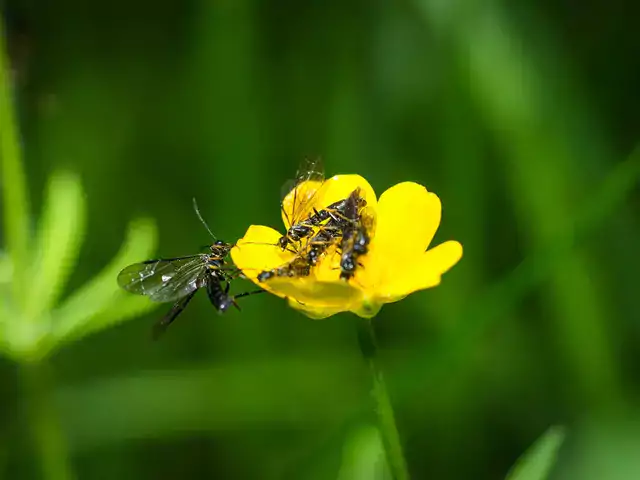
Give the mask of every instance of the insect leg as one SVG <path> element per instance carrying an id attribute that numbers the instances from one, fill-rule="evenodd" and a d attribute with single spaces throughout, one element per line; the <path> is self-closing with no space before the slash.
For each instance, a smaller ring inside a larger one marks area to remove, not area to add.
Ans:
<path id="1" fill-rule="evenodd" d="M 236 307 L 238 311 L 241 311 L 241 309 L 236 301 L 236 299 L 260 293 L 263 293 L 267 291 L 265 290 L 256 290 L 254 291 L 248 292 L 244 292 L 240 294 L 233 296 L 233 303 L 235 307 Z"/>
<path id="2" fill-rule="evenodd" d="M 152 339 L 158 339 L 159 337 L 186 307 L 189 303 L 197 291 L 197 289 L 187 295 L 176 302 L 165 316 L 154 325 L 152 332 Z"/>
<path id="3" fill-rule="evenodd" d="M 252 295 L 262 293 L 266 293 L 266 290 L 253 290 L 255 291 L 245 292 L 234 296 L 235 299 Z"/>

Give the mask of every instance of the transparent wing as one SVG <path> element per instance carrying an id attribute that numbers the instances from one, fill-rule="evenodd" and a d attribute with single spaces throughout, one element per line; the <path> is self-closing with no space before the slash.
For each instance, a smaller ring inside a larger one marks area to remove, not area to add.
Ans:
<path id="1" fill-rule="evenodd" d="M 361 220 L 361 224 L 364 229 L 369 236 L 374 236 L 377 224 L 377 219 L 375 211 L 371 206 L 365 206 L 362 210 L 360 214 Z"/>
<path id="2" fill-rule="evenodd" d="M 317 157 L 312 159 L 308 158 L 304 159 L 299 166 L 294 179 L 290 179 L 282 186 L 281 193 L 281 201 L 290 193 L 294 190 L 294 188 L 307 181 L 315 181 L 321 183 L 324 181 L 324 168 L 323 163 L 320 157 Z"/>
<path id="3" fill-rule="evenodd" d="M 120 287 L 129 292 L 147 296 L 153 301 L 162 302 L 168 302 L 175 301 L 189 294 L 202 286 L 202 280 L 207 268 L 205 261 L 201 255 L 165 260 L 161 259 L 143 262 L 131 265 L 123 269 L 118 276 L 118 283 Z"/>
<path id="4" fill-rule="evenodd" d="M 302 161 L 296 174 L 296 181 L 298 184 L 306 181 L 313 181 L 324 182 L 324 166 L 320 156 L 312 159 L 306 158 Z"/>
<path id="5" fill-rule="evenodd" d="M 289 226 L 300 222 L 307 214 L 312 200 L 324 181 L 324 167 L 320 156 L 313 159 L 307 158 L 303 160 L 298 169 L 295 179 L 290 180 L 283 185 L 281 198 L 283 210 L 291 212 L 286 221 Z"/>

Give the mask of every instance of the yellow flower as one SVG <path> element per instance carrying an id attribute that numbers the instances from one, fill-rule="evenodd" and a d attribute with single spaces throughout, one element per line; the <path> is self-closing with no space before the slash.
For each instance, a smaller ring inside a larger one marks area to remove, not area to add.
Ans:
<path id="1" fill-rule="evenodd" d="M 245 235 L 231 251 L 233 261 L 246 277 L 273 294 L 288 299 L 290 305 L 312 318 L 324 318 L 343 311 L 350 311 L 362 317 L 369 318 L 377 314 L 383 304 L 397 301 L 416 291 L 438 285 L 443 274 L 459 261 L 462 255 L 462 245 L 456 241 L 448 241 L 427 250 L 440 223 L 441 207 L 439 198 L 418 183 L 404 182 L 387 189 L 378 200 L 370 184 L 359 175 L 337 175 L 323 183 L 311 182 L 298 186 L 296 196 L 291 193 L 283 200 L 283 221 L 288 229 L 294 202 L 299 203 L 300 198 L 313 197 L 304 208 L 307 216 L 349 196 L 356 188 L 360 188 L 360 194 L 366 201 L 368 211 L 376 221 L 367 253 L 358 259 L 360 264 L 352 278 L 347 281 L 340 278 L 340 256 L 334 245 L 306 277 L 275 277 L 263 282 L 257 280 L 259 273 L 279 267 L 295 258 L 295 253 L 283 250 L 276 244 L 282 234 L 267 226 L 251 225 Z"/>

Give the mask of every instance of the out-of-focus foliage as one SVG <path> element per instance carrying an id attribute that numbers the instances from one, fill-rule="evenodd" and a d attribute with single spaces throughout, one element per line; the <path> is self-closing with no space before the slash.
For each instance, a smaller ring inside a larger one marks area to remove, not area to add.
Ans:
<path id="1" fill-rule="evenodd" d="M 1 270 L 5 273 L 0 294 L 0 351 L 15 360 L 28 362 L 40 360 L 60 344 L 150 310 L 150 303 L 139 298 L 127 297 L 115 288 L 113 278 L 126 262 L 132 262 L 152 252 L 155 244 L 155 228 L 151 221 L 141 220 L 131 224 L 127 241 L 109 267 L 60 304 L 59 299 L 71 270 L 76 264 L 85 231 L 85 199 L 79 179 L 70 173 L 56 173 L 51 176 L 40 222 L 35 236 L 31 235 L 28 228 L 30 222 L 22 155 L 11 95 L 13 88 L 3 42 L 0 42 L 0 148 L 2 152 L 0 163 L 4 178 L 3 199 L 7 256 L 3 258 Z M 0 37 L 4 40 L 4 30 L 0 30 Z"/>
<path id="2" fill-rule="evenodd" d="M 40 359 L 62 344 L 147 312 L 155 306 L 139 297 L 127 297 L 114 286 L 113 278 L 126 262 L 133 262 L 153 251 L 155 240 L 155 226 L 149 220 L 142 220 L 131 223 L 125 242 L 120 251 L 107 267 L 95 277 L 58 304 L 57 300 L 75 263 L 83 238 L 84 208 L 85 204 L 78 179 L 68 174 L 55 174 L 51 180 L 42 221 L 37 238 L 32 244 L 33 251 L 28 264 L 23 266 L 27 284 L 20 289 L 18 298 L 11 295 L 12 280 L 9 273 L 3 286 L 0 315 L 0 345 L 4 354 L 18 361 L 31 361 Z M 11 273 L 15 270 L 8 259 L 6 269 Z"/>
<path id="3" fill-rule="evenodd" d="M 554 465 L 558 451 L 561 446 L 565 436 L 564 429 L 557 427 L 552 427 L 519 459 L 512 472 L 508 475 L 507 480 L 544 480 L 549 477 L 549 473 Z"/>
<path id="4" fill-rule="evenodd" d="M 438 287 L 384 308 L 374 321 L 383 369 L 412 478 L 505 478 L 517 458 L 552 425 L 565 424 L 568 434 L 549 478 L 635 478 L 637 429 L 619 427 L 619 418 L 638 418 L 640 321 L 635 280 L 640 267 L 639 176 L 637 94 L 640 71 L 634 7 L 615 1 L 578 9 L 568 2 L 479 2 L 419 0 L 387 3 L 353 2 L 146 2 L 4 2 L 27 194 L 24 205 L 3 205 L 3 225 L 18 225 L 17 235 L 3 227 L 0 280 L 34 317 L 53 311 L 62 324 L 88 318 L 106 327 L 133 298 L 121 292 L 106 299 L 99 284 L 115 293 L 117 269 L 148 254 L 144 249 L 116 255 L 131 217 L 154 217 L 159 229 L 159 255 L 169 257 L 195 253 L 210 240 L 190 208 L 194 196 L 217 237 L 234 242 L 250 224 L 280 226 L 279 189 L 305 155 L 322 155 L 329 174 L 360 173 L 379 194 L 389 185 L 408 180 L 423 184 L 443 200 L 443 221 L 433 243 L 456 237 L 465 247 L 465 257 Z M 89 336 L 82 330 L 50 359 L 53 395 L 38 404 L 59 425 L 59 439 L 68 443 L 69 469 L 79 478 L 343 478 L 377 454 L 367 367 L 358 354 L 354 317 L 344 314 L 316 323 L 287 308 L 286 302 L 266 294 L 242 299 L 242 311 L 218 316 L 204 298 L 196 298 L 160 342 L 149 342 L 149 328 L 162 312 L 157 310 Z M 56 425 L 29 415 L 38 389 L 20 388 L 25 371 L 5 358 L 0 365 L 0 477 L 37 479 L 43 460 L 27 439 L 34 426 L 45 436 Z M 13 253 L 25 263 L 19 290 L 13 284 Z M 3 199 L 15 181 L 2 171 Z M 239 281 L 232 286 L 237 293 L 253 287 Z M 18 329 L 26 328 L 21 316 L 11 316 Z"/>
<path id="5" fill-rule="evenodd" d="M 337 479 L 342 480 L 365 478 L 375 480 L 382 480 L 391 478 L 388 467 L 386 463 L 384 448 L 380 434 L 377 428 L 371 426 L 363 425 L 345 439 L 345 447 L 343 453 L 343 460 Z"/>

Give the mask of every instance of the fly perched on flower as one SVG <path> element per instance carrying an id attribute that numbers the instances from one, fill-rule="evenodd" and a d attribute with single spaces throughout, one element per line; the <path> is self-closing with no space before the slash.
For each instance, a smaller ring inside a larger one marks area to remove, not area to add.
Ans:
<path id="1" fill-rule="evenodd" d="M 307 219 L 337 204 L 343 205 L 343 211 L 335 217 L 344 220 L 338 241 L 331 241 L 331 235 L 325 233 L 322 255 L 310 266 L 308 276 L 278 276 L 258 278 L 260 272 L 270 271 L 295 260 L 299 253 L 279 248 L 278 244 L 281 234 L 266 226 L 252 225 L 231 251 L 234 263 L 247 277 L 266 290 L 289 301 L 290 305 L 313 318 L 324 318 L 343 311 L 351 311 L 360 316 L 369 318 L 375 315 L 385 303 L 395 302 L 416 291 L 439 285 L 442 275 L 458 262 L 462 255 L 462 245 L 456 241 L 448 241 L 427 250 L 440 223 L 441 205 L 439 198 L 424 187 L 414 182 L 406 182 L 395 185 L 383 193 L 378 200 L 372 188 L 365 179 L 357 175 L 337 175 L 321 183 L 299 184 L 298 188 L 314 192 L 305 206 Z M 344 211 L 344 201 L 357 190 L 366 207 L 354 215 Z M 291 208 L 297 203 L 291 193 L 282 201 L 284 226 L 290 230 Z M 322 228 L 316 230 L 312 228 L 309 233 L 311 239 L 322 233 Z M 303 215 L 298 221 L 305 223 Z"/>
<path id="2" fill-rule="evenodd" d="M 223 313 L 233 305 L 239 309 L 235 299 L 264 291 L 260 290 L 233 295 L 229 293 L 231 280 L 239 276 L 241 271 L 227 263 L 226 259 L 233 245 L 216 239 L 201 215 L 194 198 L 194 208 L 198 217 L 214 240 L 207 253 L 164 259 L 149 260 L 127 266 L 118 274 L 118 283 L 120 287 L 129 292 L 146 296 L 156 302 L 175 302 L 170 311 L 154 326 L 154 337 L 160 335 L 177 317 L 186 307 L 199 289 L 205 288 L 209 299 L 219 313 Z"/>

